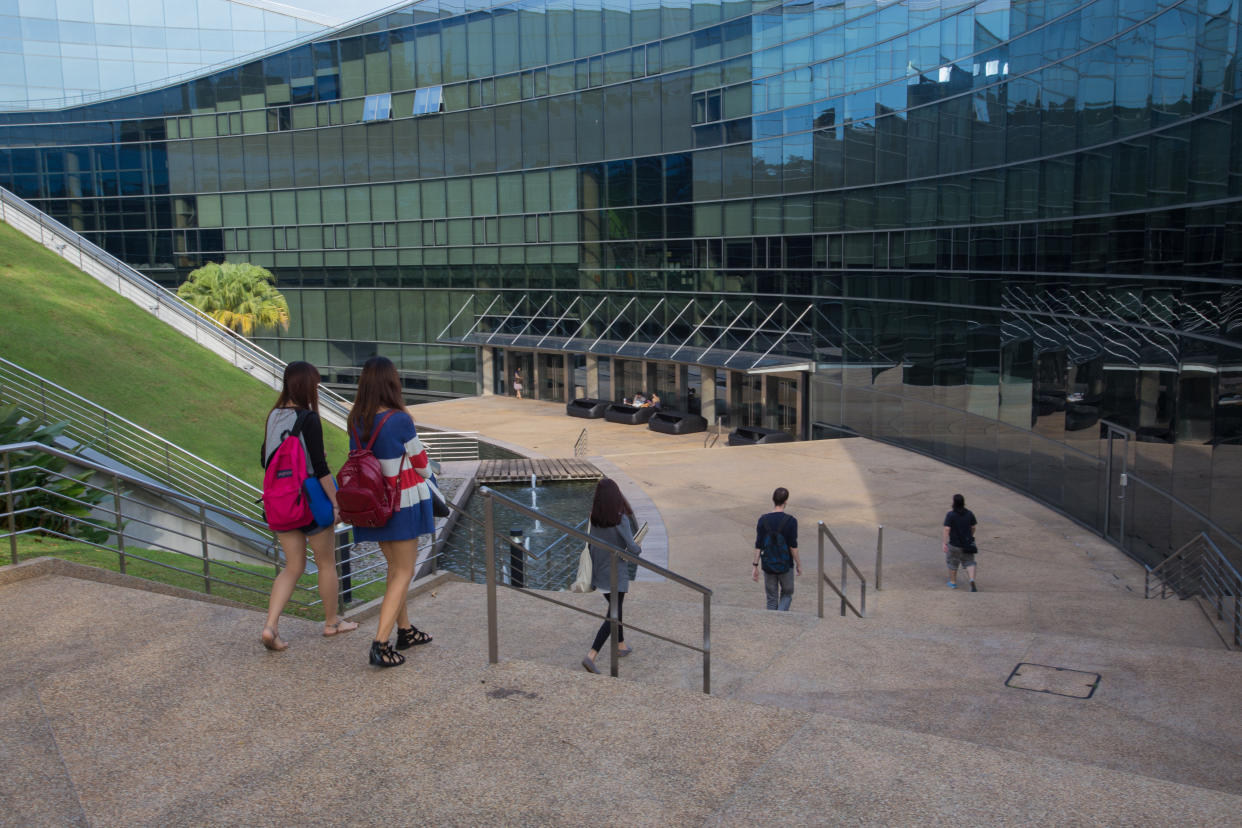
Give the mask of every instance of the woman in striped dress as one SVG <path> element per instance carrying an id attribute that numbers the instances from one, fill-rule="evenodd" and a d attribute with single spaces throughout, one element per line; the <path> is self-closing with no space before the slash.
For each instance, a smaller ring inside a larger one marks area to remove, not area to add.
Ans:
<path id="1" fill-rule="evenodd" d="M 390 637 L 395 624 L 397 629 L 396 651 L 430 642 L 432 638 L 412 625 L 408 616 L 407 591 L 414 574 L 419 536 L 434 533 L 433 507 L 427 479 L 431 477 L 427 455 L 419 439 L 412 419 L 406 411 L 397 370 L 389 358 L 375 356 L 366 361 L 360 376 L 356 398 L 348 419 L 351 450 L 365 446 L 375 430 L 380 429 L 371 448 L 388 480 L 398 482 L 401 492 L 401 507 L 384 526 L 376 528 L 354 528 L 354 537 L 357 542 L 377 541 L 387 561 L 386 590 L 382 601 L 377 632 L 371 646 L 369 659 L 372 666 L 389 667 L 404 663 L 405 657 L 391 648 Z"/>

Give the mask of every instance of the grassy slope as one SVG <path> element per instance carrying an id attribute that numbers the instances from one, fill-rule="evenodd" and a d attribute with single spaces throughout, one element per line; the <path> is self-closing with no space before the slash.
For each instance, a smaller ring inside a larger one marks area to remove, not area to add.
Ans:
<path id="1" fill-rule="evenodd" d="M 276 396 L 273 390 L 163 323 L 6 224 L 0 223 L 0 355 L 117 413 L 257 486 L 263 477 L 257 461 L 264 419 Z M 345 433 L 327 426 L 325 436 L 329 463 L 334 469 L 343 462 L 348 451 Z"/>

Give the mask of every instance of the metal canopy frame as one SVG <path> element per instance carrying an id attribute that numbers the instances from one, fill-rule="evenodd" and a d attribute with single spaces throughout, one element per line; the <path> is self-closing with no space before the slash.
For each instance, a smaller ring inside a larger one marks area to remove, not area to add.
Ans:
<path id="1" fill-rule="evenodd" d="M 786 325 L 768 328 L 772 321 L 783 311 L 793 313 L 794 309 L 786 301 L 778 301 L 757 325 L 743 322 L 747 314 L 761 305 L 754 297 L 725 319 L 718 316 L 722 308 L 727 308 L 727 299 L 720 299 L 703 313 L 685 338 L 680 341 L 671 338 L 674 330 L 690 314 L 698 316 L 705 306 L 701 299 L 689 296 L 673 317 L 646 346 L 639 334 L 663 307 L 670 313 L 675 302 L 664 295 L 659 298 L 625 338 L 619 342 L 606 338 L 642 296 L 631 295 L 594 338 L 588 340 L 583 334 L 592 320 L 618 295 L 610 292 L 603 295 L 590 311 L 580 318 L 570 334 L 561 333 L 563 325 L 575 309 L 585 309 L 583 294 L 575 295 L 535 344 L 520 345 L 518 340 L 531 339 L 538 334 L 530 334 L 535 319 L 540 319 L 557 294 L 549 295 L 515 334 L 504 331 L 510 320 L 524 316 L 523 309 L 534 305 L 529 293 L 522 293 L 492 331 L 479 331 L 485 319 L 497 317 L 491 312 L 504 294 L 494 297 L 467 332 L 448 341 L 458 344 L 491 345 L 540 349 L 551 340 L 553 348 L 568 352 L 614 356 L 622 358 L 694 363 L 750 372 L 803 371 L 816 362 L 814 353 L 772 356 L 779 346 L 791 337 L 804 337 L 813 332 L 805 329 L 817 303 L 811 301 Z M 690 345 L 704 328 L 723 325 L 711 342 L 702 348 Z M 441 333 L 439 340 L 445 341 L 447 333 L 477 297 L 471 296 Z M 735 330 L 741 339 L 727 354 L 720 344 Z M 833 324 L 821 311 L 817 311 L 826 322 Z M 688 358 L 676 358 L 686 351 Z M 745 350 L 753 344 L 755 351 Z"/>

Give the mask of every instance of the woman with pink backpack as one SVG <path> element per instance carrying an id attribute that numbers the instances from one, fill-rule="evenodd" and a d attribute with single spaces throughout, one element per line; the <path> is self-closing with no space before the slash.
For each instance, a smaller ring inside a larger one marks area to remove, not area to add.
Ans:
<path id="1" fill-rule="evenodd" d="M 405 409 L 399 376 L 392 361 L 379 355 L 365 361 L 348 421 L 351 455 L 338 477 L 346 520 L 351 520 L 350 510 L 359 510 L 353 520 L 355 542 L 377 542 L 387 562 L 386 588 L 380 607 L 378 628 L 368 656 L 371 666 L 393 667 L 405 663 L 405 656 L 396 651 L 431 642 L 432 637 L 415 627 L 408 618 L 407 593 L 416 565 L 418 537 L 434 533 L 435 521 L 431 487 L 435 486 L 427 455 L 418 437 L 414 422 Z M 377 515 L 376 509 L 362 507 L 370 498 L 371 478 L 381 474 L 384 488 L 391 492 L 391 501 L 379 509 L 379 519 L 366 520 Z M 396 629 L 396 650 L 389 641 L 395 625 Z M 378 461 L 378 470 L 369 471 Z"/>
<path id="2" fill-rule="evenodd" d="M 318 388 L 320 377 L 318 370 L 306 361 L 296 361 L 286 365 L 280 396 L 267 418 L 265 439 L 261 454 L 262 463 L 267 472 L 264 489 L 264 505 L 269 524 L 274 529 L 285 557 L 286 566 L 274 580 L 261 641 L 268 650 L 283 651 L 289 646 L 277 633 L 280 616 L 306 567 L 306 548 L 309 543 L 318 569 L 318 587 L 325 615 L 323 636 L 331 636 L 356 629 L 358 624 L 337 617 L 338 580 L 336 571 L 333 527 L 338 519 L 335 486 L 325 455 L 322 425 L 318 412 Z M 303 484 L 320 487 L 332 505 L 332 517 L 317 523 L 303 494 Z M 283 496 L 289 479 L 297 481 L 291 497 Z M 296 468 L 285 468 L 286 458 L 291 458 Z"/>

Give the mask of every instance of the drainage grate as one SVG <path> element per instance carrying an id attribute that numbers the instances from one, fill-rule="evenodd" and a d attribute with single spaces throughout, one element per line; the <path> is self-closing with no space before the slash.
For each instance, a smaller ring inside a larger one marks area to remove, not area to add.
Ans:
<path id="1" fill-rule="evenodd" d="M 1064 668 L 1028 663 L 1019 663 L 1014 669 L 1005 683 L 1007 687 L 1051 694 L 1080 699 L 1090 699 L 1098 687 L 1101 680 L 1100 674 Z"/>

